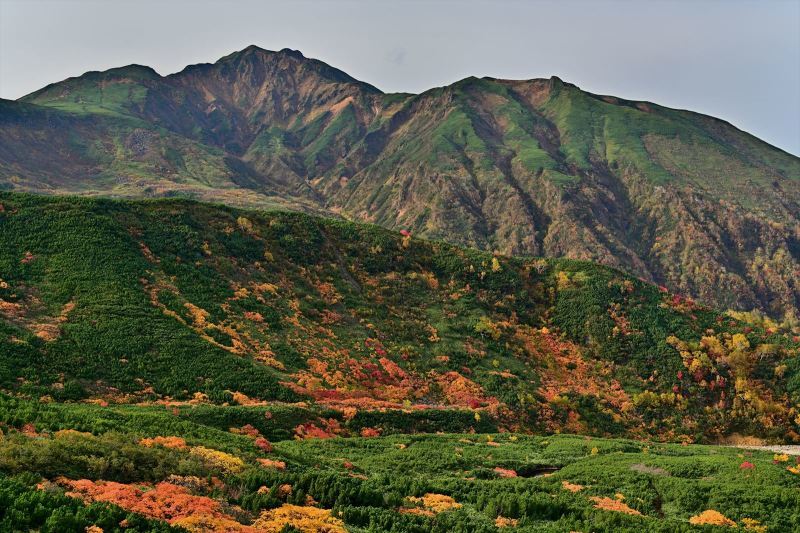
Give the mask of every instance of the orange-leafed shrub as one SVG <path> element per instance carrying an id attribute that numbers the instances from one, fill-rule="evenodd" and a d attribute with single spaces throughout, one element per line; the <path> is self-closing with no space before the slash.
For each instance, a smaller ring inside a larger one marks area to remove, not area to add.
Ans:
<path id="1" fill-rule="evenodd" d="M 595 502 L 595 508 L 610 511 L 619 512 L 632 515 L 642 515 L 639 511 L 631 508 L 620 500 L 606 497 L 590 497 L 589 499 Z"/>
<path id="2" fill-rule="evenodd" d="M 570 483 L 569 481 L 563 479 L 562 483 L 562 487 L 563 489 L 571 492 L 576 493 L 580 491 L 584 488 L 584 486 L 577 484 Z"/>
<path id="3" fill-rule="evenodd" d="M 280 470 L 284 470 L 286 467 L 285 461 L 273 460 L 265 458 L 258 458 L 257 461 L 259 464 L 267 468 L 272 468 Z"/>
<path id="4" fill-rule="evenodd" d="M 229 432 L 236 434 L 244 435 L 255 438 L 260 436 L 259 430 L 250 424 L 246 424 L 240 428 L 234 428 L 236 427 L 229 428 Z"/>
<path id="5" fill-rule="evenodd" d="M 517 527 L 519 521 L 516 519 L 499 516 L 495 520 L 495 526 L 498 528 L 512 527 Z"/>
<path id="6" fill-rule="evenodd" d="M 187 444 L 183 438 L 175 436 L 158 436 L 151 438 L 144 438 L 139 441 L 139 445 L 150 448 L 156 446 L 160 446 L 175 449 L 187 449 Z"/>
<path id="7" fill-rule="evenodd" d="M 254 440 L 254 444 L 257 448 L 266 453 L 270 453 L 274 450 L 269 440 L 263 437 L 258 437 Z"/>
<path id="8" fill-rule="evenodd" d="M 378 428 L 374 428 L 366 427 L 361 429 L 360 433 L 361 437 L 370 438 L 379 437 L 382 431 Z"/>
<path id="9" fill-rule="evenodd" d="M 732 520 L 726 517 L 718 511 L 709 509 L 704 511 L 698 515 L 694 516 L 689 519 L 689 522 L 694 525 L 713 525 L 735 527 L 736 523 Z"/>
<path id="10" fill-rule="evenodd" d="M 500 467 L 495 467 L 493 471 L 503 478 L 512 478 L 517 477 L 517 472 L 512 469 L 507 469 Z"/>
<path id="11" fill-rule="evenodd" d="M 70 490 L 67 495 L 91 502 L 105 502 L 117 505 L 126 510 L 181 526 L 193 532 L 221 531 L 241 533 L 256 533 L 255 529 L 238 523 L 234 518 L 223 511 L 220 502 L 209 497 L 192 495 L 187 488 L 169 483 L 163 482 L 150 489 L 110 481 L 72 480 L 61 478 L 57 481 Z M 220 527 L 208 529 L 209 523 Z"/>

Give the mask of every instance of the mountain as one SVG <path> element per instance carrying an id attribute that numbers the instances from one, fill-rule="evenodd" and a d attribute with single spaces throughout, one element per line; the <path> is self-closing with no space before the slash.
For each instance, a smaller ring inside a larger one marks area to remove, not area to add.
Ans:
<path id="1" fill-rule="evenodd" d="M 575 260 L 514 258 L 417 239 L 373 226 L 294 213 L 243 211 L 182 200 L 122 201 L 0 193 L 0 389 L 29 397 L 63 401 L 87 400 L 114 403 L 296 403 L 343 422 L 383 421 L 386 428 L 538 430 L 665 439 L 716 440 L 736 432 L 782 439 L 800 439 L 796 403 L 800 397 L 800 332 L 719 313 L 607 267 Z"/>
<path id="2" fill-rule="evenodd" d="M 0 101 L 0 186 L 9 190 L 128 197 L 182 196 L 237 206 L 288 209 L 369 222 L 421 236 L 510 255 L 529 255 L 594 260 L 721 308 L 759 309 L 774 317 L 798 315 L 800 294 L 800 160 L 720 120 L 700 114 L 585 92 L 557 78 L 518 81 L 470 78 L 419 94 L 389 94 L 292 49 L 272 52 L 252 46 L 209 64 L 195 65 L 166 77 L 137 64 L 85 75 L 48 86 L 17 101 Z"/>

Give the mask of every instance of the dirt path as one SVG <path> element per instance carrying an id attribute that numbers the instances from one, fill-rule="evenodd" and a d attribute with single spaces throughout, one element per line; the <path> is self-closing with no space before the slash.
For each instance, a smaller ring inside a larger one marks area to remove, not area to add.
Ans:
<path id="1" fill-rule="evenodd" d="M 791 455 L 795 455 L 800 456 L 800 445 L 768 445 L 764 446 L 750 445 L 740 445 L 735 447 L 754 450 L 767 451 Z"/>

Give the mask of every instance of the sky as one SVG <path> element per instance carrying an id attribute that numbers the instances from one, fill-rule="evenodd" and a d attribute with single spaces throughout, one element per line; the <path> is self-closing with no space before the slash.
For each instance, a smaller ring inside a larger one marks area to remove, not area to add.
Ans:
<path id="1" fill-rule="evenodd" d="M 51 83 L 86 72 L 136 63 L 151 66 L 164 75 L 182 70 L 185 65 L 211 61 L 252 44 L 271 50 L 291 48 L 328 63 L 387 92 L 419 92 L 473 75 L 517 79 L 557 76 L 588 91 L 696 111 L 719 117 L 795 155 L 800 155 L 800 0 L 595 0 L 483 1 L 427 0 L 317 0 L 266 1 L 246 0 L 0 0 L 0 97 L 14 99 Z"/>

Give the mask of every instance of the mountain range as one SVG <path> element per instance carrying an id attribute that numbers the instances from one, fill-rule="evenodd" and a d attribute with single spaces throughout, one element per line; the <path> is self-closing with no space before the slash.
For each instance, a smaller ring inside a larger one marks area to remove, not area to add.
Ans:
<path id="1" fill-rule="evenodd" d="M 800 518 L 800 457 L 790 457 L 800 439 L 800 160 L 712 117 L 589 93 L 556 78 L 521 81 L 470 78 L 419 94 L 388 94 L 294 50 L 270 51 L 249 47 L 211 64 L 195 65 L 169 77 L 136 65 L 66 79 L 16 101 L 0 100 L 0 531 L 242 533 L 282 532 L 597 532 L 796 531 Z"/>
<path id="2" fill-rule="evenodd" d="M 180 196 L 244 207 L 294 210 L 373 223 L 419 236 L 511 255 L 542 256 L 594 260 L 721 308 L 759 309 L 774 317 L 797 315 L 800 293 L 800 159 L 712 117 L 650 103 L 588 93 L 557 78 L 517 81 L 472 77 L 418 94 L 386 93 L 324 63 L 287 49 L 275 53 L 252 46 L 209 64 L 194 65 L 168 77 L 137 65 L 90 73 L 47 86 L 16 101 L 0 100 L 0 188 L 17 191 L 138 198 Z"/>

